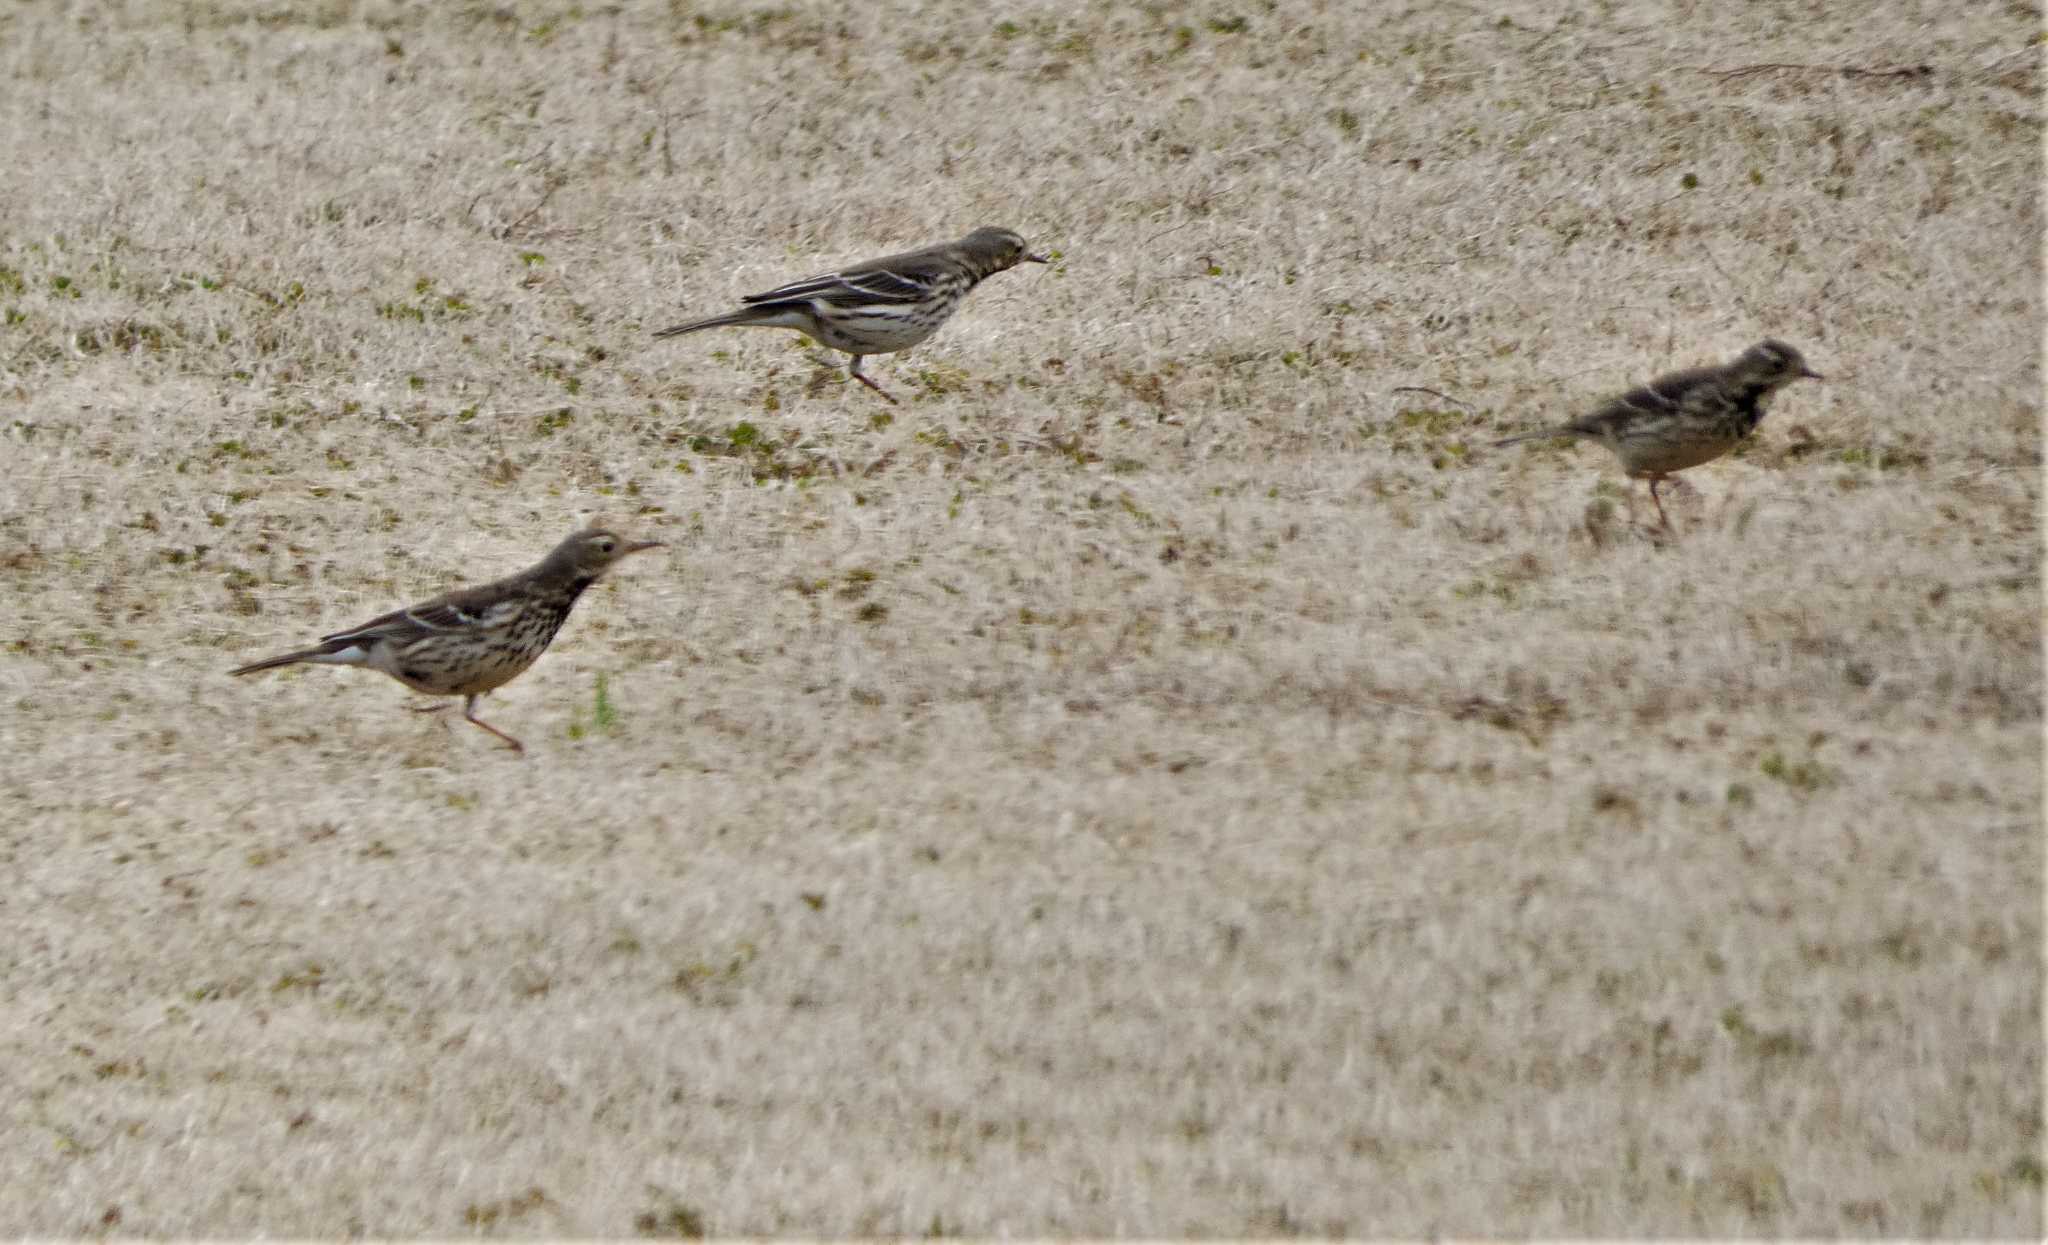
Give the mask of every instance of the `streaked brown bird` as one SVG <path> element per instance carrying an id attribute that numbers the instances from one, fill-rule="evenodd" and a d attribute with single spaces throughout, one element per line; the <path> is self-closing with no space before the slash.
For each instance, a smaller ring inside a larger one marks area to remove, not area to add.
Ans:
<path id="1" fill-rule="evenodd" d="M 1808 367 L 1799 351 L 1779 340 L 1766 338 L 1726 365 L 1675 371 L 1619 396 L 1592 413 L 1562 425 L 1496 441 L 1496 448 L 1545 438 L 1568 437 L 1597 441 L 1616 455 L 1630 479 L 1647 479 L 1663 527 L 1670 528 L 1657 488 L 1669 474 L 1724 456 L 1755 430 L 1774 391 L 1800 378 L 1825 379 Z"/>
<path id="2" fill-rule="evenodd" d="M 864 356 L 897 352 L 923 342 L 956 312 L 967 295 L 984 279 L 1023 262 L 1050 263 L 1049 256 L 1031 252 L 1024 238 L 1007 228 L 983 227 L 958 240 L 866 262 L 745 297 L 740 310 L 667 328 L 654 334 L 661 339 L 718 327 L 745 326 L 795 328 L 823 346 L 851 355 L 849 375 L 894 404 L 897 400 L 860 370 Z"/>
<path id="3" fill-rule="evenodd" d="M 523 753 L 521 742 L 474 716 L 477 699 L 523 673 L 543 654 L 581 595 L 615 563 L 629 554 L 662 546 L 659 541 L 631 541 L 611 531 L 594 526 L 571 535 L 534 567 L 491 583 L 453 591 L 323 638 L 319 645 L 245 665 L 229 672 L 237 676 L 303 663 L 366 667 L 386 674 L 413 689 L 434 696 L 464 696 L 463 718 Z"/>

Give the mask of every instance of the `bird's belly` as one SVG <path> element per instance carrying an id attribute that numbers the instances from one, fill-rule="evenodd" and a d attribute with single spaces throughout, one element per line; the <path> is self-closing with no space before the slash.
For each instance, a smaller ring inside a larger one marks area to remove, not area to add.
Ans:
<path id="1" fill-rule="evenodd" d="M 480 695 L 503 685 L 531 666 L 545 645 L 527 644 L 521 636 L 458 633 L 424 639 L 398 649 L 390 645 L 380 646 L 377 668 L 416 691 L 436 695 Z"/>
<path id="2" fill-rule="evenodd" d="M 434 650 L 417 642 L 403 646 L 386 640 L 377 643 L 364 664 L 383 673 L 416 691 L 437 695 L 457 695 L 456 689 L 448 685 L 450 680 L 445 664 Z"/>
<path id="3" fill-rule="evenodd" d="M 1647 475 L 1671 473 L 1704 463 L 1725 455 L 1738 444 L 1739 438 L 1714 438 L 1688 439 L 1680 443 L 1664 442 L 1630 443 L 1623 447 L 1622 458 L 1630 474 Z"/>
<path id="4" fill-rule="evenodd" d="M 528 669 L 539 655 L 537 650 L 521 653 L 503 653 L 460 672 L 459 686 L 452 688 L 455 694 L 480 695 L 500 687 Z"/>
<path id="5" fill-rule="evenodd" d="M 836 309 L 829 318 L 819 316 L 811 333 L 824 346 L 854 354 L 872 354 L 889 353 L 909 348 L 931 336 L 940 322 L 900 308 L 887 311 L 864 312 L 858 309 Z"/>

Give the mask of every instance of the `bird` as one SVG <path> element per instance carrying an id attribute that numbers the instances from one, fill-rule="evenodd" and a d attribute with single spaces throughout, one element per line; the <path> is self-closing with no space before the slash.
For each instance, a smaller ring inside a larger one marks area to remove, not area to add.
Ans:
<path id="1" fill-rule="evenodd" d="M 1663 528 L 1670 529 L 1657 489 L 1668 475 L 1725 455 L 1752 432 L 1762 418 L 1769 398 L 1781 387 L 1801 378 L 1826 379 L 1808 366 L 1797 348 L 1767 337 L 1725 365 L 1674 371 L 1613 399 L 1591 413 L 1564 424 L 1495 441 L 1496 448 L 1547 438 L 1568 437 L 1597 441 L 1616 455 L 1629 479 L 1646 479 Z"/>
<path id="2" fill-rule="evenodd" d="M 516 754 L 525 752 L 520 741 L 475 716 L 478 699 L 526 671 L 544 652 L 584 591 L 626 555 L 663 546 L 659 541 L 629 539 L 595 525 L 570 535 L 533 567 L 484 585 L 456 590 L 383 615 L 357 627 L 323 636 L 318 645 L 247 664 L 228 672 L 235 677 L 302 663 L 365 667 L 382 672 L 416 691 L 432 695 L 464 697 L 463 718 L 507 743 Z M 449 707 L 441 704 L 422 707 L 430 711 Z"/>
<path id="3" fill-rule="evenodd" d="M 754 326 L 797 329 L 824 347 L 850 354 L 849 375 L 895 405 L 897 400 L 860 369 L 864 356 L 902 351 L 927 339 L 957 311 L 967 294 L 986 278 L 1023 262 L 1048 264 L 1049 256 L 1031 251 L 1025 239 L 1011 229 L 983 226 L 960 239 L 851 266 L 744 297 L 739 310 L 666 328 L 655 333 L 656 338 L 668 338 L 719 327 Z"/>

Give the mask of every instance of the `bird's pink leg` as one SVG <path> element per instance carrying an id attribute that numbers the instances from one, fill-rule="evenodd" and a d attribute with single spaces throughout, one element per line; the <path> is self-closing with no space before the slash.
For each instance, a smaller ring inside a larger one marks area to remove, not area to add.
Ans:
<path id="1" fill-rule="evenodd" d="M 862 356 L 854 355 L 849 366 L 849 372 L 850 376 L 876 392 L 887 401 L 893 405 L 900 403 L 877 383 L 862 373 L 861 368 Z"/>
<path id="2" fill-rule="evenodd" d="M 1661 502 L 1658 490 L 1661 483 L 1665 477 L 1661 475 L 1650 476 L 1650 492 L 1658 512 L 1661 526 L 1668 532 L 1672 529 Z"/>
<path id="3" fill-rule="evenodd" d="M 465 700 L 463 717 L 470 723 L 492 734 L 507 743 L 513 752 L 523 755 L 523 743 L 476 717 L 474 711 L 478 698 L 477 696 L 468 696 Z"/>

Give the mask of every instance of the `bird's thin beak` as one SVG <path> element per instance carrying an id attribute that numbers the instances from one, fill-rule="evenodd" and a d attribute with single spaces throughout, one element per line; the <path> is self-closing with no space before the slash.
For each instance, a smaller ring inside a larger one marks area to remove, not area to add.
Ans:
<path id="1" fill-rule="evenodd" d="M 624 549 L 621 556 L 657 548 L 666 547 L 664 542 L 658 541 L 639 541 L 629 543 Z"/>
<path id="2" fill-rule="evenodd" d="M 1031 262 L 1043 264 L 1049 264 L 1051 261 L 1049 257 L 1044 254 L 1028 252 L 1021 257 L 1024 262 Z"/>
<path id="3" fill-rule="evenodd" d="M 1825 376 L 1809 368 L 1802 368 L 1801 377 L 1819 380 L 1826 380 Z"/>

